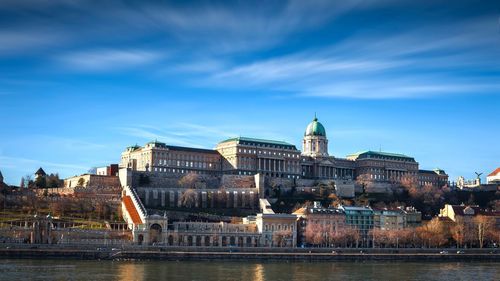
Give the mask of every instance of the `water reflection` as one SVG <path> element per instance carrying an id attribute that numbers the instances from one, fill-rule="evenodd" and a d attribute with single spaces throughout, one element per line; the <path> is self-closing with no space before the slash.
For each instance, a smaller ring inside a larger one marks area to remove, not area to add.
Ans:
<path id="1" fill-rule="evenodd" d="M 3 260 L 0 264 L 0 280 L 117 280 L 132 281 L 155 280 L 198 280 L 202 281 L 221 280 L 254 280 L 258 281 L 275 280 L 293 281 L 306 280 L 411 280 L 497 280 L 500 275 L 500 263 L 474 262 L 463 263 L 457 262 L 354 262 L 258 262 L 232 261 L 179 262 L 173 261 L 122 261 L 118 262 L 106 261 L 50 260 Z"/>
<path id="2" fill-rule="evenodd" d="M 257 263 L 253 265 L 253 277 L 251 280 L 259 281 L 263 281 L 265 280 L 264 275 L 264 267 L 262 263 Z"/>
<path id="3" fill-rule="evenodd" d="M 117 280 L 129 281 L 144 280 L 145 280 L 145 264 L 143 263 L 126 262 L 122 262 L 117 265 L 115 272 L 116 272 Z"/>

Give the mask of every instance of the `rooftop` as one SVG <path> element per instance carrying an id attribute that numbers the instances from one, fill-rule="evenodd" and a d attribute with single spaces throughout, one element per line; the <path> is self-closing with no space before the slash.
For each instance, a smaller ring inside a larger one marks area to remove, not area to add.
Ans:
<path id="1" fill-rule="evenodd" d="M 45 176 L 46 174 L 44 170 L 40 167 L 35 173 L 35 175 L 40 175 Z"/>
<path id="2" fill-rule="evenodd" d="M 244 137 L 234 137 L 236 138 L 231 138 L 221 141 L 220 143 L 232 142 L 236 142 L 240 144 L 247 144 L 251 145 L 256 144 L 263 144 L 280 146 L 284 146 L 290 149 L 296 149 L 294 145 L 284 141 L 280 141 L 263 139 Z"/>
<path id="3" fill-rule="evenodd" d="M 210 149 L 197 148 L 187 147 L 177 146 L 167 145 L 164 143 L 156 140 L 146 143 L 146 145 L 153 145 L 153 147 L 158 147 L 167 149 L 172 150 L 180 151 L 193 152 L 198 152 L 205 153 L 218 154 L 218 152 L 214 150 Z M 136 145 L 128 147 L 127 146 L 127 150 L 134 151 L 143 147 Z"/>
<path id="4" fill-rule="evenodd" d="M 406 159 L 411 161 L 415 161 L 414 158 L 403 154 L 384 152 L 371 151 L 369 150 L 367 151 L 363 151 L 348 155 L 346 156 L 352 158 L 352 157 L 357 158 L 370 158 L 374 156 L 373 158 L 382 158 L 380 157 L 393 158 Z"/>
<path id="5" fill-rule="evenodd" d="M 498 168 L 493 171 L 493 172 L 488 175 L 489 176 L 495 176 L 500 174 L 500 167 Z"/>
<path id="6" fill-rule="evenodd" d="M 210 149 L 196 148 L 186 147 L 176 146 L 166 145 L 165 147 L 170 150 L 184 151 L 191 152 L 197 152 L 206 153 L 217 154 L 219 153 L 215 150 Z"/>

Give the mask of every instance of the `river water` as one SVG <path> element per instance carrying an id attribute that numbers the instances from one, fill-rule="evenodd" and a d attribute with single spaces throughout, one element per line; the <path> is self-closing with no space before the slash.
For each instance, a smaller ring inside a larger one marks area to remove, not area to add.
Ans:
<path id="1" fill-rule="evenodd" d="M 131 280 L 198 280 L 202 281 L 217 280 L 282 280 L 286 281 L 303 280 L 382 280 L 387 281 L 396 280 L 400 281 L 411 280 L 472 280 L 477 281 L 500 280 L 500 263 L 488 262 L 346 262 L 267 262 L 215 261 L 204 262 L 186 261 L 181 262 L 171 261 L 93 261 L 71 260 L 40 260 L 21 259 L 17 260 L 0 260 L 0 280 Z"/>

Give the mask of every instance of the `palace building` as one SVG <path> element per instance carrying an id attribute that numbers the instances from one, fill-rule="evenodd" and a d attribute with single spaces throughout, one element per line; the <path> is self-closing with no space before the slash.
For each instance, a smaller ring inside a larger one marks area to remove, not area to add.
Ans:
<path id="1" fill-rule="evenodd" d="M 127 168 L 133 171 L 141 171 L 163 173 L 180 176 L 191 173 L 208 175 L 221 176 L 226 174 L 233 175 L 250 175 L 261 174 L 270 178 L 278 178 L 294 180 L 301 179 L 332 180 L 351 180 L 362 179 L 370 182 L 383 184 L 396 182 L 408 177 L 412 178 L 420 185 L 432 185 L 441 187 L 448 183 L 448 175 L 442 170 L 419 170 L 419 163 L 412 157 L 401 154 L 371 151 L 364 151 L 349 155 L 345 158 L 341 158 L 330 155 L 328 151 L 328 140 L 326 130 L 316 117 L 306 127 L 302 143 L 302 151 L 298 150 L 296 146 L 288 142 L 244 137 L 231 138 L 219 142 L 214 149 L 205 149 L 175 146 L 156 141 L 149 142 L 144 146 L 133 145 L 127 148 L 121 155 L 120 168 Z"/>

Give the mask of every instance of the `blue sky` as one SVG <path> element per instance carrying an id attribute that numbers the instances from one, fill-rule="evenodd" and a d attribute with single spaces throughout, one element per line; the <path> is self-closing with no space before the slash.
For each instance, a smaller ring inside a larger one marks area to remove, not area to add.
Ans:
<path id="1" fill-rule="evenodd" d="M 354 152 L 368 149 L 402 153 L 415 157 L 423 169 L 444 168 L 453 179 L 460 175 L 472 178 L 475 170 L 487 173 L 500 166 L 499 131 L 500 79 L 500 3 L 496 1 L 324 1 L 203 2 L 133 1 L 3 0 L 0 4 L 0 169 L 9 184 L 18 184 L 22 176 L 33 173 L 40 165 L 48 172 L 58 172 L 65 177 L 85 172 L 89 167 L 117 163 L 125 146 L 157 139 L 173 145 L 213 148 L 222 139 L 239 135 L 288 141 L 300 147 L 304 129 L 316 113 L 328 132 L 330 154 L 341 157 Z"/>

